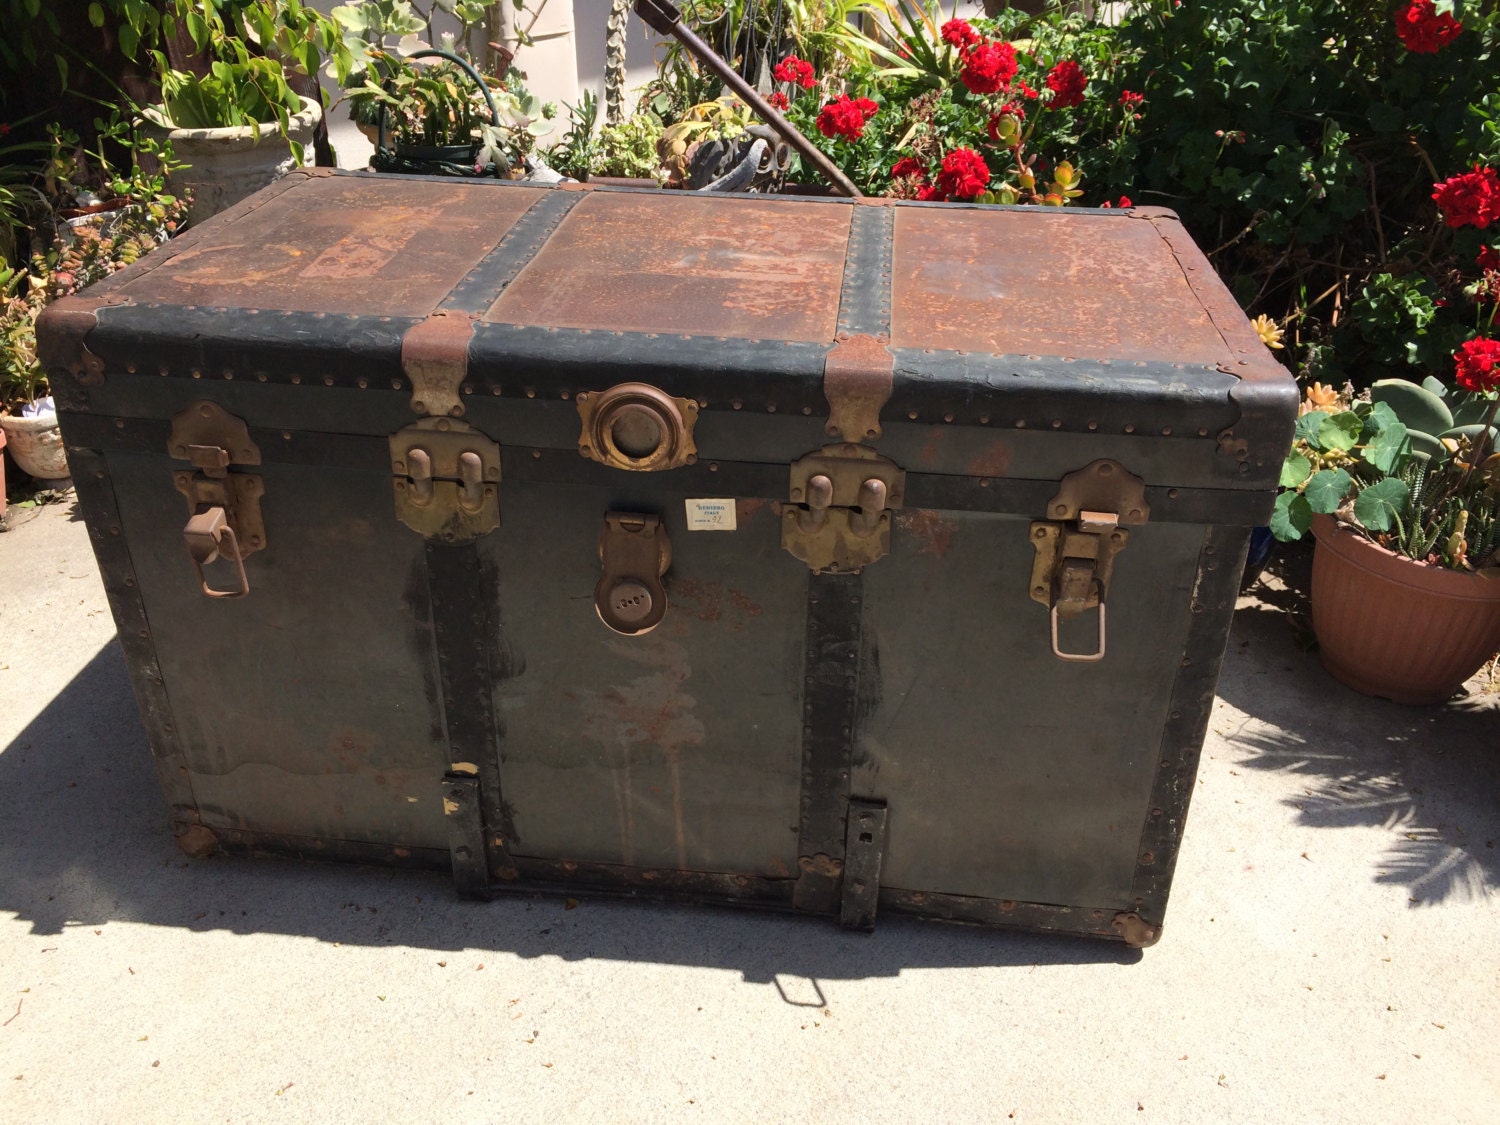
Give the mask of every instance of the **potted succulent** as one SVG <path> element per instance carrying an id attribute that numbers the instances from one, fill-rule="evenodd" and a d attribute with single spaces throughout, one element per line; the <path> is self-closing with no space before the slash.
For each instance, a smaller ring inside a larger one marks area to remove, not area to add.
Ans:
<path id="1" fill-rule="evenodd" d="M 511 69 L 503 80 L 484 76 L 466 59 L 451 51 L 430 48 L 399 55 L 379 49 L 370 50 L 361 84 L 346 92 L 352 117 L 366 129 L 373 122 L 376 151 L 371 162 L 375 171 L 438 175 L 522 178 L 526 173 L 537 139 L 552 131 L 555 106 L 542 104 L 525 90 L 519 72 Z"/>
<path id="2" fill-rule="evenodd" d="M 298 0 L 251 0 L 247 4 L 221 5 L 210 0 L 171 0 L 160 23 L 164 44 L 184 32 L 198 55 L 198 69 L 176 68 L 162 49 L 149 50 L 163 95 L 161 103 L 144 111 L 144 116 L 166 137 L 183 165 L 171 175 L 176 192 L 194 197 L 189 219 L 196 222 L 221 211 L 303 162 L 303 148 L 310 143 L 323 110 L 319 103 L 294 91 L 289 76 L 315 76 L 326 56 L 341 73 L 347 73 L 350 56 L 335 22 Z"/>

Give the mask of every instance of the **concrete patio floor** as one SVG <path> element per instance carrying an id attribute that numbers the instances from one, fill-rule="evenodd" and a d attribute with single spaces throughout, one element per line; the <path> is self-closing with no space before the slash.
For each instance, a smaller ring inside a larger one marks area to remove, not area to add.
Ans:
<path id="1" fill-rule="evenodd" d="M 68 503 L 16 511 L 0 548 L 0 1122 L 178 1121 L 624 1121 L 1491 1122 L 1500 1104 L 1500 850 L 1500 696 L 1475 694 L 1441 708 L 1406 708 L 1358 696 L 1333 682 L 1298 642 L 1284 610 L 1296 597 L 1284 586 L 1261 586 L 1239 609 L 1161 943 L 1139 954 L 1115 945 L 884 919 L 874 936 L 852 935 L 815 920 L 643 903 L 515 897 L 485 905 L 457 902 L 444 876 L 269 860 L 185 860 L 175 848 L 84 527 Z"/>

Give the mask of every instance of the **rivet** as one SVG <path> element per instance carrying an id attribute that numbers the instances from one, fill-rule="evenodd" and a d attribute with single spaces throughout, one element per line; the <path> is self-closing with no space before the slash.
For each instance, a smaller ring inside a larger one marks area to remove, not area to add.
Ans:
<path id="1" fill-rule="evenodd" d="M 227 381 L 232 381 L 234 377 L 233 371 L 229 369 L 225 369 L 222 374 L 222 377 Z"/>
<path id="2" fill-rule="evenodd" d="M 943 415 L 945 423 L 951 423 L 954 419 L 954 415 L 952 412 L 948 412 Z"/>
<path id="3" fill-rule="evenodd" d="M 1168 490 L 1167 495 L 1169 499 L 1176 499 L 1179 493 L 1177 488 L 1172 488 Z"/>
<path id="4" fill-rule="evenodd" d="M 1134 424 L 1126 424 L 1124 428 L 1124 432 L 1128 434 L 1134 433 L 1136 428 Z"/>
<path id="5" fill-rule="evenodd" d="M 1022 429 L 1026 428 L 1027 423 L 1024 419 L 1020 419 L 1014 423 L 1014 427 L 1018 429 Z"/>
<path id="6" fill-rule="evenodd" d="M 325 376 L 323 380 L 324 385 L 329 387 L 333 386 L 335 381 L 332 376 Z"/>
<path id="7" fill-rule="evenodd" d="M 136 373 L 137 369 L 135 363 L 127 363 L 126 368 L 127 372 L 132 373 Z"/>
<path id="8" fill-rule="evenodd" d="M 201 379 L 202 374 L 200 369 L 195 368 L 191 370 L 191 377 L 194 379 Z"/>
<path id="9" fill-rule="evenodd" d="M 1092 431 L 1096 431 L 1098 428 L 1098 423 L 1095 421 L 1090 421 L 1087 426 L 1088 430 Z"/>
<path id="10" fill-rule="evenodd" d="M 984 425 L 988 425 L 990 421 L 990 416 L 987 414 L 982 414 L 979 419 L 980 423 Z"/>
<path id="11" fill-rule="evenodd" d="M 778 410 L 776 404 L 772 403 L 768 403 L 766 408 L 768 413 L 774 413 Z"/>
<path id="12" fill-rule="evenodd" d="M 732 409 L 737 411 L 742 409 L 742 402 L 738 400 L 734 400 L 732 403 Z"/>
<path id="13" fill-rule="evenodd" d="M 294 375 L 290 377 L 290 382 L 294 385 L 300 385 L 302 380 L 300 375 Z"/>
<path id="14" fill-rule="evenodd" d="M 540 450 L 534 450 L 530 453 L 533 459 L 540 459 L 542 455 Z"/>
<path id="15" fill-rule="evenodd" d="M 811 415 L 811 406 L 804 406 L 802 409 L 802 415 Z"/>
<path id="16" fill-rule="evenodd" d="M 117 429 L 122 429 L 125 427 L 125 423 L 123 419 L 116 419 L 114 424 Z"/>
<path id="17" fill-rule="evenodd" d="M 290 431 L 282 431 L 281 435 L 282 439 L 287 441 L 291 440 L 292 435 Z"/>
<path id="18" fill-rule="evenodd" d="M 357 387 L 365 390 L 368 386 L 368 380 L 362 377 L 357 380 Z"/>
<path id="19" fill-rule="evenodd" d="M 391 385 L 392 389 L 401 389 L 402 383 L 400 379 L 391 379 Z"/>
<path id="20" fill-rule="evenodd" d="M 536 395 L 535 389 L 531 388 L 527 388 L 525 391 L 525 394 L 528 399 L 534 399 Z"/>
<path id="21" fill-rule="evenodd" d="M 1162 436 L 1170 436 L 1172 433 L 1172 427 L 1163 427 L 1161 431 Z"/>
<path id="22" fill-rule="evenodd" d="M 1056 429 L 1060 429 L 1062 425 L 1062 420 L 1053 420 L 1052 424 L 1052 428 Z"/>
<path id="23" fill-rule="evenodd" d="M 466 394 L 472 394 L 474 389 L 472 384 L 464 384 L 461 388 L 461 393 Z"/>

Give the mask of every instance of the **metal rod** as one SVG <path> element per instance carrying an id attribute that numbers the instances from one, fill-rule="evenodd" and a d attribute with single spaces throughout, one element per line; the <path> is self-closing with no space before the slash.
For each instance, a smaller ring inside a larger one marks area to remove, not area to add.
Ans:
<path id="1" fill-rule="evenodd" d="M 682 23 L 681 12 L 668 0 L 636 0 L 634 7 L 637 15 L 658 33 L 673 36 L 718 76 L 794 149 L 818 169 L 838 193 L 853 198 L 862 198 L 863 194 L 835 164 L 761 96 L 758 92 L 706 43 Z"/>

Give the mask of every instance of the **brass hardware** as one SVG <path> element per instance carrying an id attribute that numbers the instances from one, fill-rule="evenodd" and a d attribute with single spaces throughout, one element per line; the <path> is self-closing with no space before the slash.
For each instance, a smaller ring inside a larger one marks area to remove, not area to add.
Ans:
<path id="1" fill-rule="evenodd" d="M 450 418 L 421 419 L 389 438 L 397 519 L 422 535 L 450 542 L 469 541 L 500 526 L 498 489 L 501 476 L 500 446 L 469 424 Z"/>
<path id="2" fill-rule="evenodd" d="M 478 319 L 474 315 L 447 310 L 437 310 L 409 329 L 403 337 L 401 354 L 403 370 L 412 385 L 411 407 L 415 413 L 437 418 L 461 416 L 466 410 L 460 398 L 460 389 L 467 374 L 468 348 Z"/>
<path id="3" fill-rule="evenodd" d="M 190 517 L 184 529 L 185 546 L 204 595 L 214 598 L 244 597 L 250 590 L 244 559 L 267 545 L 260 504 L 264 489 L 260 475 L 229 472 L 232 465 L 260 465 L 260 451 L 250 438 L 247 425 L 211 402 L 198 402 L 173 417 L 168 449 L 171 457 L 191 462 L 195 471 L 174 472 L 174 486 L 186 497 Z M 204 568 L 221 558 L 233 566 L 233 585 L 227 588 L 211 586 Z"/>
<path id="4" fill-rule="evenodd" d="M 641 635 L 656 627 L 664 617 L 667 609 L 667 596 L 661 580 L 671 565 L 671 545 L 659 516 L 633 513 L 609 512 L 598 544 L 603 571 L 594 593 L 596 610 L 603 623 L 616 632 L 629 636 Z"/>
<path id="5" fill-rule="evenodd" d="M 894 358 L 888 347 L 889 340 L 882 336 L 840 334 L 825 360 L 823 390 L 829 405 L 829 419 L 824 428 L 829 437 L 851 442 L 875 440 L 883 431 L 878 417 L 893 392 Z"/>
<path id="6" fill-rule="evenodd" d="M 901 468 L 869 448 L 853 443 L 829 446 L 792 464 L 789 503 L 782 508 L 782 547 L 807 565 L 815 572 L 853 573 L 889 554 L 891 509 L 903 506 L 905 473 Z"/>
<path id="7" fill-rule="evenodd" d="M 1064 477 L 1046 512 L 1053 520 L 1032 522 L 1029 533 L 1036 553 L 1031 578 L 1030 597 L 1049 608 L 1052 652 L 1058 659 L 1073 662 L 1096 662 L 1104 658 L 1107 638 L 1105 606 L 1115 558 L 1127 546 L 1129 534 L 1120 524 L 1142 525 L 1150 518 L 1143 481 L 1112 460 L 1102 459 Z M 1098 607 L 1098 640 L 1093 653 L 1071 653 L 1060 649 L 1057 623 Z"/>
<path id="8" fill-rule="evenodd" d="M 1119 912 L 1112 920 L 1111 925 L 1121 936 L 1127 946 L 1138 949 L 1153 946 L 1161 937 L 1161 925 L 1148 923 L 1135 912 Z"/>
<path id="9" fill-rule="evenodd" d="M 692 434 L 699 408 L 696 400 L 672 397 L 646 383 L 624 383 L 602 392 L 580 392 L 574 397 L 582 424 L 579 445 L 580 455 L 614 468 L 635 471 L 659 471 L 694 464 L 698 457 Z"/>
<path id="10" fill-rule="evenodd" d="M 249 584 L 238 540 L 223 507 L 215 506 L 190 517 L 183 533 L 188 551 L 204 594 L 216 598 L 245 596 L 249 593 Z M 236 585 L 228 590 L 211 587 L 204 574 L 204 568 L 222 556 L 235 565 Z"/>

